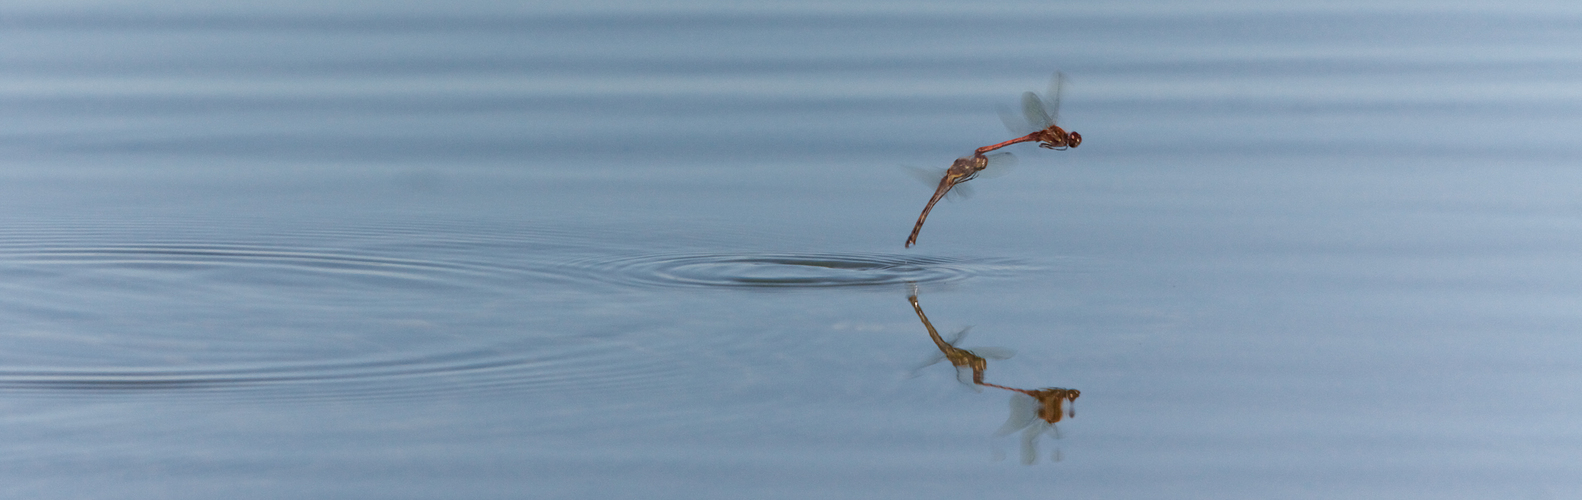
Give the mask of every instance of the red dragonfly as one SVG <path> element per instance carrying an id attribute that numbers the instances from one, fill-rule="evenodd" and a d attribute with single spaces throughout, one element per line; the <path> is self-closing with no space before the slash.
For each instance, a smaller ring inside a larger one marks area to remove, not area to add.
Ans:
<path id="1" fill-rule="evenodd" d="M 981 152 L 976 152 L 971 156 L 956 159 L 951 167 L 945 171 L 934 194 L 923 210 L 904 246 L 908 247 L 913 246 L 926 219 L 935 204 L 956 186 L 978 177 L 980 173 L 992 166 L 999 167 L 1014 163 L 1014 157 L 1008 153 L 1002 153 L 991 155 L 985 155 Z"/>
<path id="2" fill-rule="evenodd" d="M 1021 453 L 1022 464 L 1032 465 L 1037 459 L 1037 443 L 1039 436 L 1048 433 L 1058 440 L 1060 436 L 1056 424 L 1065 418 L 1074 416 L 1074 410 L 1069 406 L 1081 395 L 1079 390 L 1052 387 L 1038 390 L 1029 390 L 1013 388 L 989 383 L 981 383 L 980 385 L 1018 392 L 1010 400 L 1011 414 L 1005 423 L 995 434 L 1001 437 L 1022 430 Z M 1060 456 L 1058 448 L 1051 458 L 1058 461 Z"/>
<path id="3" fill-rule="evenodd" d="M 964 349 L 956 346 L 966 337 L 966 329 L 960 330 L 949 340 L 943 339 L 926 316 L 919 303 L 915 283 L 908 298 L 916 313 L 925 326 L 931 338 L 941 353 L 917 369 L 920 370 L 946 359 L 956 368 L 958 381 L 980 392 L 979 385 L 986 385 L 983 381 L 988 359 L 1002 360 L 1011 358 L 1016 353 L 1011 349 L 995 347 L 983 347 Z"/>
<path id="4" fill-rule="evenodd" d="M 1058 150 L 1078 147 L 1082 141 L 1081 135 L 1075 132 L 1068 132 L 1057 125 L 1058 115 L 1062 90 L 1065 79 L 1063 73 L 1057 72 L 1051 80 L 1050 87 L 1043 99 L 1034 92 L 1027 92 L 1022 95 L 1024 117 L 1031 129 L 1036 129 L 1027 135 L 1000 143 L 978 148 L 975 153 L 982 154 L 1017 143 L 1033 141 L 1039 142 L 1042 148 Z M 1013 128 L 1011 119 L 1006 119 L 1007 126 Z"/>

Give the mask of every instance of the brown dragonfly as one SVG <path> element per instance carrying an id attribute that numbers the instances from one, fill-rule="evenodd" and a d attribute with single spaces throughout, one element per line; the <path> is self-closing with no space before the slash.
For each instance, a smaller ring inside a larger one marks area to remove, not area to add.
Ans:
<path id="1" fill-rule="evenodd" d="M 919 217 L 905 245 L 909 248 L 915 244 L 921 229 L 928 216 L 935 204 L 954 188 L 977 177 L 987 169 L 1002 170 L 1015 163 L 1015 157 L 1007 153 L 1001 153 L 990 155 L 985 155 L 979 151 L 970 156 L 956 159 L 950 168 L 946 170 L 939 180 L 936 190 Z"/>
<path id="2" fill-rule="evenodd" d="M 1047 433 L 1058 439 L 1060 435 L 1056 424 L 1065 418 L 1075 416 L 1070 404 L 1081 395 L 1079 390 L 1054 387 L 1035 390 L 1020 389 L 989 383 L 979 383 L 984 386 L 997 388 L 1015 392 L 1010 401 L 1011 414 L 1005 423 L 995 434 L 1001 437 L 1022 430 L 1021 451 L 1021 459 L 1024 464 L 1030 465 L 1037 461 L 1037 443 L 1039 436 Z M 1052 458 L 1058 461 L 1060 456 L 1057 448 Z"/>
<path id="3" fill-rule="evenodd" d="M 989 359 L 1008 359 L 1015 354 L 1011 349 L 993 347 L 964 349 L 958 346 L 966 330 L 958 331 L 953 340 L 941 336 L 924 313 L 917 296 L 917 286 L 912 284 L 908 296 L 908 300 L 939 351 L 931 360 L 914 370 L 914 377 L 917 370 L 948 360 L 956 369 L 958 382 L 980 392 L 984 386 L 1013 392 L 1010 402 L 1010 416 L 994 435 L 1003 436 L 1021 431 L 1021 457 L 1024 464 L 1031 465 L 1037 461 L 1039 436 L 1047 434 L 1059 440 L 1060 434 L 1056 424 L 1076 415 L 1072 405 L 1082 392 L 1076 389 L 1050 387 L 1034 390 L 1011 387 L 984 381 Z M 1058 447 L 1050 457 L 1059 462 L 1061 455 Z M 996 451 L 997 456 L 1003 456 L 1001 452 Z"/>
<path id="4" fill-rule="evenodd" d="M 914 291 L 908 298 L 916 313 L 924 325 L 940 353 L 918 369 L 935 364 L 946 359 L 956 368 L 958 381 L 980 392 L 982 390 L 977 386 L 982 385 L 988 359 L 1008 359 L 1015 355 L 1014 351 L 1005 348 L 987 347 L 964 349 L 956 346 L 965 338 L 966 329 L 957 332 L 950 341 L 941 337 L 924 313 Z"/>
<path id="5" fill-rule="evenodd" d="M 1033 92 L 1027 92 L 1022 95 L 1023 113 L 1027 123 L 1026 129 L 1033 129 L 1027 135 L 996 144 L 977 148 L 976 153 L 981 154 L 996 150 L 1016 143 L 1035 141 L 1043 148 L 1048 149 L 1061 150 L 1078 147 L 1082 141 L 1081 135 L 1075 132 L 1068 132 L 1057 125 L 1061 96 L 1065 78 L 1063 74 L 1057 72 L 1052 79 L 1046 95 L 1042 98 Z M 1014 120 L 1001 113 L 1008 128 L 1015 130 L 1022 127 L 1014 125 Z"/>

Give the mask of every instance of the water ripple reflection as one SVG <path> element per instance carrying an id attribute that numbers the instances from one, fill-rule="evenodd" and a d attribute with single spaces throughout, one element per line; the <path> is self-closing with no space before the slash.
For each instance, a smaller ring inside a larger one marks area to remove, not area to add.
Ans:
<path id="1" fill-rule="evenodd" d="M 198 363 L 194 366 L 44 367 L 0 370 L 0 391 L 14 394 L 65 395 L 89 393 L 149 392 L 176 395 L 232 396 L 253 400 L 279 399 L 294 400 L 401 399 L 507 390 L 519 393 L 563 390 L 572 385 L 578 390 L 653 390 L 643 377 L 673 371 L 667 362 L 631 362 L 619 345 L 575 342 L 558 345 L 499 345 L 453 352 L 409 352 L 390 355 L 356 354 L 310 362 L 288 361 L 284 352 L 268 353 L 272 360 L 250 363 Z"/>
<path id="2" fill-rule="evenodd" d="M 506 311 L 566 309 L 566 294 L 543 293 L 567 286 L 562 275 L 544 271 L 547 262 L 522 261 L 510 253 L 487 255 L 433 252 L 420 244 L 383 245 L 297 236 L 275 244 L 230 240 L 117 243 L 21 239 L 0 242 L 0 315 L 9 328 L 0 337 L 0 392 L 47 395 L 127 392 L 300 400 L 304 399 L 393 398 L 486 391 L 554 391 L 573 384 L 578 390 L 650 390 L 655 377 L 679 367 L 661 353 L 632 360 L 630 343 L 615 336 L 580 336 L 549 319 L 502 313 Z"/>
<path id="3" fill-rule="evenodd" d="M 1008 260 L 975 260 L 933 257 L 907 257 L 891 255 L 831 254 L 763 254 L 757 255 L 697 254 L 693 255 L 652 255 L 597 262 L 584 262 L 571 266 L 599 279 L 624 284 L 650 286 L 778 288 L 874 286 L 956 281 L 976 276 L 1011 275 L 1028 270 L 1028 266 Z"/>

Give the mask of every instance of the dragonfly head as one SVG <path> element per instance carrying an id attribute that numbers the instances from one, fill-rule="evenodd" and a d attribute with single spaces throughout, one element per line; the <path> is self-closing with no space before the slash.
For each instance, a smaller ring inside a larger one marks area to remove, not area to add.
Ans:
<path id="1" fill-rule="evenodd" d="M 1073 131 L 1069 133 L 1068 137 L 1066 142 L 1069 147 L 1074 148 L 1080 145 L 1082 141 L 1082 136 L 1078 133 Z"/>

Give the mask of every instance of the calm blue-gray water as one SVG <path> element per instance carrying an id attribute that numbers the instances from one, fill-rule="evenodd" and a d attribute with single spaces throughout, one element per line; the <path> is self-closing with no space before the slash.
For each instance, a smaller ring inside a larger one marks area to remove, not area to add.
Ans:
<path id="1" fill-rule="evenodd" d="M 1582 10 L 1567 4 L 1360 2 L 1310 7 L 1284 3 L 613 3 L 177 2 L 17 2 L 0 8 L 0 497 L 20 498 L 1582 498 Z M 970 182 L 976 194 L 936 206 L 914 248 L 902 244 L 933 189 L 905 168 L 942 169 L 972 149 L 1011 138 L 997 109 L 1018 109 L 1022 92 L 1045 90 L 1056 70 L 1067 75 L 1057 122 L 1085 139 L 1065 152 L 1015 144 L 1015 170 Z M 912 306 L 912 294 L 942 336 L 988 358 L 980 386 L 951 366 Z M 1022 393 L 996 388 L 1080 390 L 1058 423 L 1029 418 L 1041 407 Z"/>

